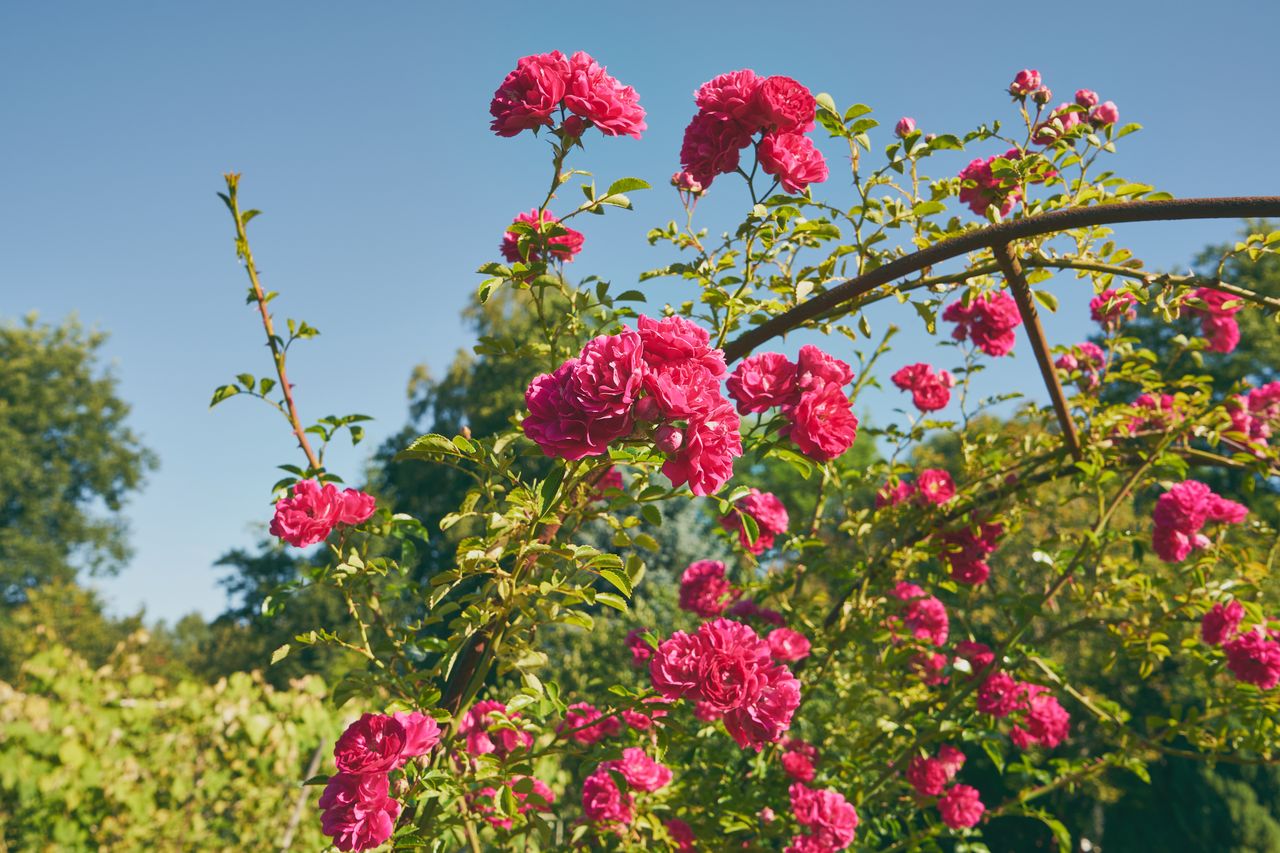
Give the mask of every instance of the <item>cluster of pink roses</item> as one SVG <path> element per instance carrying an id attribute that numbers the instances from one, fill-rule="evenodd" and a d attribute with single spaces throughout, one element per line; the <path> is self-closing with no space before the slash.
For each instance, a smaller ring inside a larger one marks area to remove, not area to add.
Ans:
<path id="1" fill-rule="evenodd" d="M 988 295 L 979 295 L 967 304 L 962 300 L 951 303 L 944 311 L 943 320 L 957 324 L 952 333 L 953 339 L 960 341 L 968 339 L 986 354 L 995 357 L 1001 357 L 1011 352 L 1016 341 L 1014 330 L 1023 323 L 1014 298 L 1003 292 L 996 292 Z"/>
<path id="2" fill-rule="evenodd" d="M 759 555 L 773 546 L 776 536 L 785 533 L 789 525 L 789 517 L 785 507 L 776 495 L 751 488 L 750 492 L 735 503 L 734 509 L 720 520 L 721 527 L 727 531 L 738 533 L 741 546 L 753 554 Z M 752 517 L 758 531 L 754 541 L 749 538 L 743 515 Z"/>
<path id="3" fill-rule="evenodd" d="M 1069 375 L 1078 372 L 1080 385 L 1086 390 L 1093 390 L 1101 383 L 1101 372 L 1105 362 L 1105 355 L 1102 349 L 1092 342 L 1084 342 L 1075 345 L 1053 362 L 1058 369 Z"/>
<path id="4" fill-rule="evenodd" d="M 1243 522 L 1248 513 L 1247 508 L 1238 503 L 1218 496 L 1206 484 L 1193 480 L 1187 480 L 1172 487 L 1158 498 L 1153 514 L 1153 548 L 1158 556 L 1166 562 L 1180 562 L 1186 559 L 1194 549 L 1206 547 L 1212 543 L 1200 531 L 1208 521 L 1236 524 Z"/>
<path id="5" fill-rule="evenodd" d="M 1092 319 L 1106 329 L 1118 328 L 1123 321 L 1136 319 L 1137 314 L 1135 306 L 1137 300 L 1135 295 L 1126 291 L 1122 292 L 1111 289 L 1105 289 L 1091 299 L 1089 305 Z"/>
<path id="6" fill-rule="evenodd" d="M 583 745 L 591 745 L 605 738 L 618 735 L 622 730 L 622 721 L 616 716 L 605 716 L 596 708 L 587 702 L 580 702 L 567 706 L 564 722 L 558 727 L 557 733 Z"/>
<path id="7" fill-rule="evenodd" d="M 474 704 L 463 717 L 458 727 L 458 736 L 464 738 L 466 751 L 473 756 L 493 754 L 504 757 L 518 751 L 529 749 L 533 744 L 532 734 L 512 725 L 511 721 L 520 717 L 519 712 L 509 712 L 505 704 L 494 700 L 482 700 Z"/>
<path id="8" fill-rule="evenodd" d="M 292 496 L 276 502 L 274 515 L 269 528 L 271 535 L 281 538 L 295 547 L 307 547 L 325 540 L 337 524 L 357 525 L 367 520 L 374 512 L 376 503 L 373 497 L 363 492 L 350 488 L 339 491 L 333 483 L 321 484 L 314 480 L 302 480 L 293 485 Z"/>
<path id="9" fill-rule="evenodd" d="M 531 776 L 514 775 L 508 785 L 514 796 L 519 814 L 524 814 L 532 810 L 542 812 L 551 812 L 556 798 L 554 792 L 541 780 Z M 510 830 L 513 826 L 513 820 L 509 817 L 498 816 L 495 806 L 501 791 L 491 786 L 487 786 L 478 790 L 471 800 L 472 805 L 484 818 L 488 823 L 497 828 Z"/>
<path id="10" fill-rule="evenodd" d="M 1003 525 L 999 523 L 983 522 L 946 533 L 943 538 L 943 555 L 949 564 L 951 577 L 958 582 L 970 585 L 977 585 L 986 581 L 990 573 L 990 567 L 985 560 L 996 550 L 998 540 L 1003 533 Z"/>
<path id="11" fill-rule="evenodd" d="M 602 335 L 586 343 L 577 357 L 570 358 L 553 373 L 536 376 L 525 393 L 528 410 L 522 430 L 549 456 L 572 459 L 605 454 L 613 441 L 644 434 L 668 457 L 661 471 L 677 486 L 687 483 L 695 495 L 712 494 L 732 477 L 732 461 L 742 453 L 738 416 L 720 391 L 720 379 L 726 369 L 722 351 L 710 347 L 708 332 L 680 316 L 655 320 L 641 315 L 636 330 L 626 329 L 616 335 Z"/>
<path id="12" fill-rule="evenodd" d="M 1128 422 L 1127 429 L 1130 434 L 1135 434 L 1144 429 L 1165 429 L 1179 421 L 1182 416 L 1176 407 L 1176 400 L 1172 395 L 1164 394 L 1158 399 L 1152 395 L 1144 393 L 1135 399 L 1133 406 L 1139 410 L 1139 415 Z"/>
<path id="13" fill-rule="evenodd" d="M 1243 303 L 1240 299 L 1210 288 L 1198 288 L 1192 295 L 1204 305 L 1191 309 L 1192 313 L 1200 319 L 1202 335 L 1209 341 L 1208 350 L 1219 353 L 1231 353 L 1240 342 L 1240 331 L 1234 315 L 1242 309 Z"/>
<path id="14" fill-rule="evenodd" d="M 561 132 L 569 139 L 576 139 L 589 127 L 594 126 L 607 136 L 629 135 L 637 139 L 646 128 L 645 112 L 638 102 L 638 95 L 632 87 L 622 85 L 590 56 L 581 50 L 566 58 L 559 50 L 548 53 L 522 57 L 496 91 L 490 104 L 491 128 L 498 136 L 512 137 L 525 130 L 533 130 L 554 124 L 553 114 L 559 109 L 569 112 L 561 126 Z"/>
<path id="15" fill-rule="evenodd" d="M 800 702 L 800 684 L 787 667 L 775 660 L 769 645 L 745 624 L 722 618 L 702 624 L 694 634 L 677 631 L 660 645 L 649 661 L 652 686 L 668 700 L 687 699 L 695 703 L 702 719 L 722 719 L 727 730 L 740 747 L 760 750 L 764 744 L 779 741 L 788 729 L 793 715 Z"/>
<path id="16" fill-rule="evenodd" d="M 717 175 L 733 172 L 739 168 L 741 149 L 751 145 L 756 134 L 761 134 L 755 150 L 759 164 L 766 173 L 777 178 L 786 192 L 801 193 L 812 183 L 825 181 L 828 176 L 827 163 L 806 134 L 814 128 L 816 101 L 808 89 L 793 79 L 782 76 L 760 77 L 748 68 L 718 75 L 700 87 L 694 98 L 699 109 L 686 128 L 680 155 L 686 181 L 676 176 L 686 186 L 698 185 L 698 191 L 708 189 Z"/>
<path id="17" fill-rule="evenodd" d="M 815 778 L 816 774 L 815 766 L 818 760 L 818 750 L 814 745 L 799 739 L 789 738 L 783 742 L 783 752 L 780 758 L 780 763 L 785 773 L 795 782 L 809 783 Z"/>
<path id="18" fill-rule="evenodd" d="M 1204 616 L 1201 623 L 1201 636 L 1207 644 L 1222 647 L 1227 659 L 1227 666 L 1237 680 L 1252 684 L 1267 691 L 1280 683 L 1280 629 L 1267 629 L 1265 625 L 1259 625 L 1248 631 L 1240 632 L 1239 627 L 1244 617 L 1244 607 L 1234 599 L 1225 606 L 1217 602 Z"/>
<path id="19" fill-rule="evenodd" d="M 340 851 L 366 850 L 382 845 L 392 834 L 402 805 L 390 795 L 389 773 L 400 768 L 411 758 L 425 754 L 440 741 L 440 728 L 433 719 L 418 712 L 398 712 L 393 715 L 365 714 L 345 730 L 336 743 L 334 753 L 338 773 L 330 778 L 319 800 L 322 811 L 322 828 Z"/>
<path id="20" fill-rule="evenodd" d="M 794 836 L 784 853 L 832 853 L 846 848 L 853 843 L 859 819 L 854 806 L 840 793 L 831 789 L 813 789 L 798 781 L 789 787 L 792 812 L 797 823 L 808 831 Z"/>
<path id="21" fill-rule="evenodd" d="M 907 780 L 921 797 L 940 797 L 937 804 L 944 823 L 951 828 L 956 829 L 972 827 L 979 822 L 985 810 L 976 789 L 968 785 L 956 784 L 947 789 L 947 785 L 955 778 L 965 761 L 963 752 L 945 743 L 939 749 L 937 756 L 918 755 L 912 758 L 906 773 Z"/>
<path id="22" fill-rule="evenodd" d="M 875 501 L 875 505 L 877 509 L 900 504 L 914 497 L 923 505 L 939 505 L 947 503 L 955 497 L 956 489 L 950 473 L 942 469 L 924 469 L 913 482 L 901 479 L 887 483 L 878 490 Z"/>
<path id="23" fill-rule="evenodd" d="M 1248 441 L 1257 445 L 1266 446 L 1275 429 L 1280 425 L 1280 382 L 1272 382 L 1258 388 L 1252 389 L 1245 394 L 1237 395 L 1226 402 L 1231 418 L 1233 430 L 1246 436 Z"/>
<path id="24" fill-rule="evenodd" d="M 634 790 L 649 793 L 655 792 L 669 784 L 672 778 L 672 771 L 645 753 L 643 749 L 632 747 L 623 750 L 621 759 L 602 762 L 583 782 L 582 797 L 584 812 L 588 820 L 598 823 L 616 824 L 620 827 L 630 823 L 634 816 Z M 618 777 L 625 783 L 625 789 L 618 784 Z"/>
<path id="25" fill-rule="evenodd" d="M 932 412 L 944 408 L 950 400 L 950 390 L 955 384 L 955 378 L 946 370 L 935 371 L 931 365 L 924 363 L 915 363 L 904 367 L 892 375 L 891 380 L 901 390 L 912 394 L 913 403 L 921 412 Z"/>
<path id="26" fill-rule="evenodd" d="M 1052 750 L 1069 735 L 1070 715 L 1047 689 L 1040 685 L 1016 680 L 1006 672 L 998 671 L 987 676 L 978 689 L 976 702 L 978 710 L 998 718 L 1013 718 L 1015 722 L 1010 733 L 1011 740 L 1020 748 L 1025 750 L 1037 744 Z"/>
<path id="27" fill-rule="evenodd" d="M 996 159 L 1022 160 L 1022 152 L 1013 147 L 1001 155 L 973 159 L 958 175 L 961 185 L 958 197 L 960 202 L 968 205 L 973 213 L 982 216 L 990 206 L 997 206 L 1001 216 L 1007 216 L 1022 195 L 1022 188 L 1016 184 L 1007 184 L 1004 178 L 995 176 L 992 168 Z"/>
<path id="28" fill-rule="evenodd" d="M 897 618 L 909 634 L 919 640 L 939 646 L 946 644 L 949 632 L 949 621 L 946 609 L 942 602 L 934 596 L 926 594 L 921 587 L 901 580 L 890 594 L 904 604 Z"/>
<path id="29" fill-rule="evenodd" d="M 844 453 L 856 439 L 858 420 L 843 389 L 855 377 L 848 364 L 825 353 L 816 346 L 804 345 L 794 363 L 780 353 L 760 353 L 744 359 L 729 376 L 726 386 L 740 414 L 759 413 L 778 406 L 788 422 L 783 431 L 806 456 L 821 461 L 829 461 Z"/>
<path id="30" fill-rule="evenodd" d="M 552 226 L 565 233 L 546 238 L 547 250 L 554 259 L 565 262 L 571 261 L 581 250 L 585 239 L 582 233 L 560 224 L 558 219 L 550 211 L 534 209 L 517 215 L 513 224 L 527 224 L 540 234 L 550 231 Z M 535 241 L 527 241 L 525 247 L 521 247 L 522 234 L 509 228 L 504 234 L 500 249 L 503 256 L 510 263 L 522 262 L 526 263 L 546 261 Z"/>

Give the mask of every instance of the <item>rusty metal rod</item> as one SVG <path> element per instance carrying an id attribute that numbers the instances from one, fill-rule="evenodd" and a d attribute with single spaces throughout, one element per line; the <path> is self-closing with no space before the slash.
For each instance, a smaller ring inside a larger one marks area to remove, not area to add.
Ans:
<path id="1" fill-rule="evenodd" d="M 849 279 L 742 334 L 725 347 L 726 360 L 731 363 L 745 356 L 763 343 L 863 295 L 877 287 L 920 271 L 935 264 L 984 248 L 992 249 L 1015 240 L 1083 227 L 1130 222 L 1257 217 L 1280 217 L 1280 196 L 1199 198 L 1158 201 L 1135 201 L 1061 210 L 1004 222 L 967 232 L 891 262 L 855 278 Z"/>

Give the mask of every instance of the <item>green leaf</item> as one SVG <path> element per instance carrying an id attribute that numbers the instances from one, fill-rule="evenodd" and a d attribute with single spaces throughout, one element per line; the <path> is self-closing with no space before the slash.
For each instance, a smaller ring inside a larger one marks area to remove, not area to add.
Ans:
<path id="1" fill-rule="evenodd" d="M 216 388 L 210 403 L 210 409 L 224 400 L 241 392 L 239 387 L 232 385 L 224 385 Z"/>
<path id="2" fill-rule="evenodd" d="M 642 179 L 631 177 L 624 177 L 613 182 L 606 191 L 606 195 L 615 195 L 650 188 L 650 184 Z"/>
<path id="3" fill-rule="evenodd" d="M 947 206 L 939 201 L 925 201 L 915 205 L 912 211 L 913 215 L 918 218 L 937 213 L 945 212 Z"/>
<path id="4" fill-rule="evenodd" d="M 628 613 L 628 607 L 625 600 L 616 594 L 605 592 L 601 592 L 596 595 L 597 602 L 604 604 L 617 610 L 623 613 Z"/>
<path id="5" fill-rule="evenodd" d="M 285 643 L 276 649 L 272 654 L 270 662 L 273 665 L 287 657 L 291 649 L 291 644 Z"/>
<path id="6" fill-rule="evenodd" d="M 596 573 L 608 582 L 629 598 L 632 594 L 632 590 L 630 581 L 623 573 L 609 569 L 601 569 Z"/>
<path id="7" fill-rule="evenodd" d="M 1035 299 L 1038 302 L 1051 312 L 1056 313 L 1059 305 L 1057 297 L 1048 291 L 1042 290 L 1034 290 L 1032 292 Z"/>
<path id="8" fill-rule="evenodd" d="M 838 117 L 839 113 L 833 98 L 829 93 L 822 92 L 816 95 L 815 100 L 818 108 Z"/>

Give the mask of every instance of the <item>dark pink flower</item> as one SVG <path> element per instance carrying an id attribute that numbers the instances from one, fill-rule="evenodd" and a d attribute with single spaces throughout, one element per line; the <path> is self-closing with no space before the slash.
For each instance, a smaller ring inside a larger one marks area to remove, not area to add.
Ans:
<path id="1" fill-rule="evenodd" d="M 764 128 L 770 128 L 777 131 L 803 133 L 814 129 L 816 101 L 809 89 L 791 78 L 783 76 L 769 76 L 755 90 L 756 105 L 755 116 Z"/>
<path id="2" fill-rule="evenodd" d="M 653 687 L 670 700 L 684 698 L 703 705 L 704 713 L 722 715 L 727 730 L 740 747 L 760 750 L 765 743 L 778 742 L 789 727 L 792 716 L 800 701 L 800 685 L 788 669 L 773 660 L 769 646 L 747 625 L 725 619 L 705 623 L 692 635 L 678 631 L 660 645 L 649 666 Z"/>
<path id="3" fill-rule="evenodd" d="M 990 572 L 990 568 L 985 559 L 994 552 L 997 546 L 997 541 L 1003 532 L 1003 526 L 997 523 L 981 523 L 976 530 L 971 527 L 966 527 L 943 535 L 943 555 L 949 564 L 951 577 L 961 583 L 975 585 L 985 582 Z"/>
<path id="4" fill-rule="evenodd" d="M 966 661 L 969 665 L 972 677 L 982 674 L 994 661 L 994 653 L 990 647 L 983 643 L 967 640 L 963 640 L 954 645 L 957 657 Z"/>
<path id="5" fill-rule="evenodd" d="M 634 88 L 623 85 L 586 53 L 579 51 L 569 59 L 570 71 L 564 98 L 565 106 L 575 114 L 589 121 L 608 136 L 629 135 L 638 139 L 646 127 L 644 109 L 638 104 L 638 96 Z"/>
<path id="6" fill-rule="evenodd" d="M 1105 365 L 1105 355 L 1101 348 L 1091 342 L 1084 342 L 1074 346 L 1055 361 L 1055 367 L 1069 375 L 1080 371 L 1079 383 L 1085 390 L 1092 390 L 1101 383 L 1101 371 Z"/>
<path id="7" fill-rule="evenodd" d="M 1076 127 L 1082 124 L 1084 120 L 1084 113 L 1065 103 L 1057 106 L 1045 121 L 1035 126 L 1033 134 L 1033 142 L 1038 145 L 1049 145 L 1065 136 Z"/>
<path id="8" fill-rule="evenodd" d="M 1176 400 L 1172 395 L 1164 394 L 1158 400 L 1150 394 L 1144 393 L 1134 400 L 1133 406 L 1143 412 L 1140 416 L 1132 419 L 1127 425 L 1127 429 L 1130 434 L 1135 434 L 1146 428 L 1163 429 L 1181 420 L 1181 415 L 1176 409 Z"/>
<path id="9" fill-rule="evenodd" d="M 498 714 L 512 721 L 520 716 L 518 712 L 508 712 L 504 703 L 492 700 L 484 700 L 474 704 L 466 713 L 458 727 L 458 735 L 465 739 L 467 753 L 474 755 L 496 754 L 502 756 L 531 747 L 533 743 L 532 735 L 509 725 L 501 724 Z"/>
<path id="10" fill-rule="evenodd" d="M 890 506 L 895 506 L 911 498 L 915 491 L 914 485 L 906 480 L 895 480 L 887 483 L 878 490 L 875 500 L 875 507 L 879 509 Z"/>
<path id="11" fill-rule="evenodd" d="M 901 390 L 911 392 L 914 405 L 923 412 L 936 411 L 945 407 L 950 399 L 950 390 L 955 384 L 954 377 L 946 370 L 935 372 L 931 365 L 924 363 L 915 363 L 904 367 L 892 375 L 891 380 Z"/>
<path id="12" fill-rule="evenodd" d="M 1215 603 L 1212 609 L 1202 617 L 1201 626 L 1201 638 L 1208 644 L 1217 646 L 1230 639 L 1235 635 L 1244 616 L 1244 609 L 1239 601 L 1232 600 L 1225 607 L 1220 603 Z"/>
<path id="13" fill-rule="evenodd" d="M 1203 336 L 1209 341 L 1209 350 L 1220 353 L 1229 353 L 1234 350 L 1240 339 L 1239 328 L 1234 316 L 1244 306 L 1240 299 L 1210 288 L 1199 288 L 1192 295 L 1203 303 L 1204 308 L 1192 308 L 1192 313 L 1200 318 Z"/>
<path id="14" fill-rule="evenodd" d="M 1274 432 L 1280 428 L 1280 382 L 1273 382 L 1251 390 L 1246 394 L 1241 394 L 1227 400 L 1226 405 L 1232 421 L 1232 430 L 1243 435 L 1250 444 L 1266 447 Z"/>
<path id="15" fill-rule="evenodd" d="M 814 764 L 816 751 L 793 749 L 789 749 L 781 755 L 780 763 L 785 773 L 792 779 L 798 782 L 809 783 L 817 776 Z"/>
<path id="16" fill-rule="evenodd" d="M 958 197 L 960 202 L 969 206 L 972 212 L 980 216 L 985 216 L 989 207 L 996 206 L 1002 216 L 1007 216 L 1021 196 L 1021 188 L 1016 184 L 1005 185 L 1002 179 L 994 176 L 992 166 L 996 159 L 1019 159 L 1020 154 L 1015 148 L 1002 155 L 975 159 L 958 174 L 961 184 Z"/>
<path id="17" fill-rule="evenodd" d="M 901 612 L 902 622 L 915 638 L 940 646 L 946 643 L 949 631 L 949 621 L 946 609 L 942 602 L 934 596 L 926 595 L 920 587 L 904 581 L 897 584 L 892 595 L 907 605 Z"/>
<path id="18" fill-rule="evenodd" d="M 302 480 L 294 484 L 291 497 L 282 499 L 276 503 L 274 515 L 269 528 L 271 535 L 281 538 L 295 547 L 308 547 L 326 539 L 346 508 L 345 500 L 332 483 L 322 485 L 314 480 Z"/>
<path id="19" fill-rule="evenodd" d="M 916 479 L 916 493 L 923 502 L 938 505 L 943 504 L 953 499 L 956 493 L 956 488 L 949 472 L 942 469 L 924 469 Z"/>
<path id="20" fill-rule="evenodd" d="M 719 520 L 722 528 L 731 532 L 738 532 L 741 546 L 754 554 L 760 554 L 772 547 L 776 536 L 786 532 L 789 522 L 787 511 L 779 499 L 775 495 L 752 488 L 748 494 L 736 502 L 734 510 Z M 755 540 L 751 541 L 748 536 L 746 526 L 743 520 L 744 515 L 750 516 L 756 523 L 757 533 Z"/>
<path id="21" fill-rule="evenodd" d="M 1030 69 L 1023 69 L 1016 74 L 1014 79 L 1008 87 L 1008 91 L 1015 96 L 1023 96 L 1028 95 L 1042 86 L 1042 79 L 1038 70 Z"/>
<path id="22" fill-rule="evenodd" d="M 1172 487 L 1158 499 L 1153 514 L 1153 548 L 1161 559 L 1167 562 L 1180 562 L 1188 557 L 1193 549 L 1208 546 L 1209 540 L 1199 532 L 1208 521 L 1236 524 L 1247 518 L 1248 510 L 1242 505 L 1216 495 L 1207 485 L 1195 480 L 1187 480 Z"/>
<path id="23" fill-rule="evenodd" d="M 797 403 L 785 411 L 789 422 L 783 430 L 805 455 L 819 461 L 830 461 L 847 451 L 857 437 L 858 420 L 852 411 L 852 405 L 840 386 L 835 384 L 827 384 L 817 391 L 803 393 Z"/>
<path id="24" fill-rule="evenodd" d="M 943 745 L 937 757 L 931 757 L 918 755 L 912 758 L 906 773 L 907 780 L 922 796 L 937 796 L 941 794 L 946 785 L 953 779 L 964 762 L 963 753 L 948 745 Z"/>
<path id="25" fill-rule="evenodd" d="M 765 81 L 748 68 L 719 75 L 701 86 L 695 96 L 695 101 L 701 112 L 711 118 L 731 123 L 738 132 L 747 136 L 759 129 L 760 123 L 757 93 Z"/>
<path id="26" fill-rule="evenodd" d="M 552 812 L 551 804 L 555 802 L 555 794 L 544 782 L 534 777 L 517 775 L 512 777 L 509 787 L 517 802 L 517 813 L 524 814 L 532 810 L 542 812 Z M 486 787 L 477 791 L 472 803 L 487 822 L 496 827 L 509 830 L 514 826 L 510 817 L 499 817 L 494 806 L 501 793 L 497 788 Z"/>
<path id="27" fill-rule="evenodd" d="M 1228 668 L 1237 680 L 1252 684 L 1267 691 L 1280 683 L 1280 643 L 1275 638 L 1269 637 L 1259 628 L 1245 632 L 1223 644 L 1223 649 L 1226 654 Z"/>
<path id="28" fill-rule="evenodd" d="M 621 730 L 621 721 L 615 716 L 603 717 L 599 710 L 588 703 L 580 702 L 568 706 L 564 720 L 557 729 L 557 733 L 568 737 L 579 744 L 591 745 L 608 736 L 617 735 Z"/>
<path id="29" fill-rule="evenodd" d="M 894 130 L 895 135 L 900 138 L 905 138 L 916 131 L 916 123 L 914 119 L 910 117 L 902 117 L 896 124 Z"/>
<path id="30" fill-rule="evenodd" d="M 620 491 L 624 489 L 624 484 L 621 472 L 614 466 L 610 466 L 602 473 L 596 481 L 594 496 L 594 500 L 606 500 L 606 492 L 609 490 L 616 490 Z"/>
<path id="31" fill-rule="evenodd" d="M 788 628 L 781 627 L 775 629 L 768 634 L 766 638 L 771 653 L 776 660 L 786 662 L 793 662 L 801 660 L 809 655 L 811 647 L 810 642 L 803 634 Z"/>
<path id="32" fill-rule="evenodd" d="M 1117 123 L 1119 116 L 1117 106 L 1111 101 L 1105 101 L 1093 107 L 1090 113 L 1091 121 L 1096 125 L 1108 125 Z"/>
<path id="33" fill-rule="evenodd" d="M 738 417 L 727 400 L 719 397 L 717 392 L 716 398 L 690 415 L 682 446 L 676 454 L 669 457 L 661 470 L 676 487 L 687 483 L 692 493 L 699 496 L 707 496 L 719 490 L 733 475 L 733 460 L 743 454 Z"/>
<path id="34" fill-rule="evenodd" d="M 644 637 L 651 632 L 645 628 L 636 628 L 627 633 L 625 642 L 632 655 L 632 663 L 636 666 L 645 666 L 652 655 L 654 649 Z"/>
<path id="35" fill-rule="evenodd" d="M 569 262 L 581 251 L 585 238 L 580 232 L 560 224 L 558 219 L 549 211 L 533 210 L 517 214 L 513 224 L 525 224 L 534 229 L 540 237 L 527 236 L 509 228 L 504 234 L 500 249 L 503 256 L 510 263 L 522 262 L 531 263 L 546 260 L 542 252 L 544 244 L 555 260 Z M 522 237 L 525 242 L 521 247 Z"/>
<path id="36" fill-rule="evenodd" d="M 552 125 L 552 114 L 564 97 L 570 74 L 569 60 L 559 51 L 522 57 L 513 71 L 508 74 L 493 96 L 489 110 L 493 118 L 491 129 L 499 136 L 512 137 L 524 130 Z"/>
<path id="37" fill-rule="evenodd" d="M 788 132 L 767 133 L 757 148 L 758 161 L 764 172 L 777 178 L 785 192 L 798 194 L 804 192 L 810 184 L 824 182 L 829 174 L 826 162 L 809 137 L 800 133 Z"/>
<path id="38" fill-rule="evenodd" d="M 726 384 L 730 396 L 736 403 L 739 414 L 762 412 L 770 408 L 782 406 L 792 401 L 796 393 L 796 365 L 780 353 L 771 352 L 752 355 L 741 361 L 728 378 Z"/>
<path id="39" fill-rule="evenodd" d="M 1098 104 L 1099 98 L 1096 92 L 1086 89 L 1078 89 L 1075 94 L 1075 103 L 1078 105 L 1087 109 Z"/>
<path id="40" fill-rule="evenodd" d="M 1138 315 L 1135 308 L 1136 298 L 1131 292 L 1106 289 L 1091 300 L 1089 304 L 1092 319 L 1105 328 L 1117 328 L 1124 320 L 1133 320 Z"/>
<path id="41" fill-rule="evenodd" d="M 622 759 L 610 763 L 612 768 L 622 776 L 630 787 L 652 793 L 666 786 L 672 780 L 672 771 L 646 754 L 643 749 L 632 747 L 623 750 Z"/>
<path id="42" fill-rule="evenodd" d="M 389 796 L 389 778 L 385 772 L 360 774 L 338 773 L 330 778 L 317 804 L 322 810 L 322 832 L 333 839 L 334 846 L 340 851 L 362 851 L 378 847 L 390 838 L 401 809 L 401 804 Z"/>
<path id="43" fill-rule="evenodd" d="M 1000 718 L 1007 716 L 1022 705 L 1022 696 L 1021 685 L 1006 672 L 995 672 L 987 677 L 978 688 L 976 702 L 979 711 Z"/>
<path id="44" fill-rule="evenodd" d="M 1046 689 L 1038 685 L 1024 684 L 1022 688 L 1022 712 L 1020 722 L 1012 728 L 1010 736 L 1016 746 L 1025 750 L 1036 743 L 1050 750 L 1063 741 L 1069 733 L 1070 715 Z"/>
<path id="45" fill-rule="evenodd" d="M 611 761 L 601 764 L 583 783 L 582 799 L 584 812 L 587 818 L 594 822 L 614 822 L 628 825 L 632 819 L 633 797 L 629 792 L 625 794 L 621 791 L 610 772 Z"/>
<path id="46" fill-rule="evenodd" d="M 718 175 L 734 172 L 739 166 L 741 149 L 751 144 L 751 135 L 736 122 L 717 118 L 704 112 L 698 112 L 691 120 L 685 130 L 680 155 L 682 170 L 705 191 Z"/>
<path id="47" fill-rule="evenodd" d="M 979 823 L 985 810 L 978 791 L 969 785 L 956 784 L 950 788 L 937 804 L 944 823 L 952 829 L 970 828 Z"/>
<path id="48" fill-rule="evenodd" d="M 849 364 L 831 355 L 814 345 L 805 345 L 800 348 L 796 368 L 796 379 L 797 391 L 801 394 L 820 390 L 828 386 L 842 387 L 854 380 L 854 373 Z"/>
<path id="49" fill-rule="evenodd" d="M 366 713 L 350 725 L 338 739 L 334 748 L 335 764 L 340 772 L 355 774 L 384 773 L 398 766 L 408 739 L 405 729 L 401 722 L 388 715 Z"/>
<path id="50" fill-rule="evenodd" d="M 671 818 L 663 823 L 671 839 L 675 843 L 678 853 L 688 853 L 695 850 L 695 843 L 696 839 L 692 829 L 686 822 L 678 818 Z"/>
<path id="51" fill-rule="evenodd" d="M 1004 356 L 1012 350 L 1016 340 L 1014 331 L 1022 322 L 1015 300 L 1003 291 L 991 294 L 976 296 L 968 306 L 961 301 L 954 302 L 945 309 L 943 319 L 957 324 L 951 336 L 956 340 L 971 339 L 974 344 L 986 354 L 995 357 Z"/>
<path id="52" fill-rule="evenodd" d="M 416 711 L 395 712 L 392 716 L 404 728 L 405 738 L 397 766 L 401 765 L 410 758 L 424 755 L 438 744 L 441 738 L 441 729 L 433 718 Z"/>
<path id="53" fill-rule="evenodd" d="M 808 829 L 811 837 L 826 845 L 828 850 L 841 850 L 852 844 L 859 821 L 856 811 L 843 795 L 832 789 L 813 789 L 796 781 L 789 789 L 792 810 L 797 822 Z"/>
<path id="54" fill-rule="evenodd" d="M 680 583 L 679 600 L 680 608 L 705 618 L 717 616 L 723 613 L 734 597 L 732 584 L 725 577 L 726 566 L 721 561 L 702 560 L 695 562 L 688 566 L 682 575 Z"/>
<path id="55" fill-rule="evenodd" d="M 376 507 L 376 499 L 371 495 L 355 489 L 347 488 L 341 492 L 338 508 L 337 521 L 340 523 L 354 526 L 362 523 L 371 517 Z"/>
<path id="56" fill-rule="evenodd" d="M 655 726 L 657 720 L 667 716 L 666 701 L 659 697 L 651 697 L 644 700 L 645 705 L 654 705 L 647 713 L 632 709 L 624 710 L 621 716 L 628 726 L 637 731 L 647 731 Z"/>

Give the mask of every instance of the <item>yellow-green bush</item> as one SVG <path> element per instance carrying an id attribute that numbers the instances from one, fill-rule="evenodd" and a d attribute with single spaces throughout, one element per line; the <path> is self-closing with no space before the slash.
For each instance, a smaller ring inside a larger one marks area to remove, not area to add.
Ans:
<path id="1" fill-rule="evenodd" d="M 337 712 L 324 703 L 325 688 L 316 678 L 296 682 L 290 691 L 275 690 L 256 673 L 237 673 L 212 685 L 167 680 L 145 673 L 139 665 L 137 636 L 98 670 L 56 642 L 24 663 L 16 684 L 0 682 L 0 850 L 279 850 L 284 843 L 308 767 L 318 746 L 326 750 L 341 729 Z M 303 850 L 322 849 L 326 843 L 308 801 L 293 833 L 293 847 Z M 307 789 L 312 802 L 317 789 Z"/>

